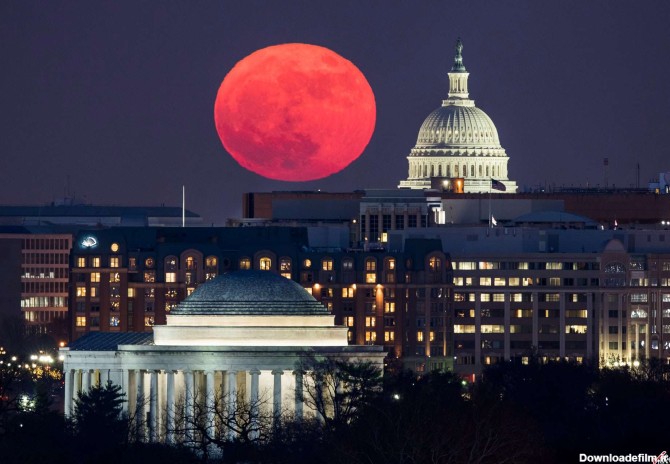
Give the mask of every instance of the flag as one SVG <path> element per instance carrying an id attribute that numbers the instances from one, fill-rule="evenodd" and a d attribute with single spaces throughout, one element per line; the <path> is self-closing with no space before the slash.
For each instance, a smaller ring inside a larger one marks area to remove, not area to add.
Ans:
<path id="1" fill-rule="evenodd" d="M 497 226 L 497 222 L 493 216 L 491 216 L 491 219 L 493 226 Z"/>
<path id="2" fill-rule="evenodd" d="M 506 186 L 501 182 L 497 180 L 493 179 L 491 179 L 492 185 L 491 183 L 491 187 L 493 190 L 506 191 Z"/>

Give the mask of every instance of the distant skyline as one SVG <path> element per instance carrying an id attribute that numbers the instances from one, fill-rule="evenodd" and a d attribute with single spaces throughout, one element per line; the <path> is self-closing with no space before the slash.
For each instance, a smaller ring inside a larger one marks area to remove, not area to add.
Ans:
<path id="1" fill-rule="evenodd" d="M 639 162 L 641 187 L 670 167 L 667 133 L 670 126 L 670 33 L 670 2 L 581 1 L 451 2 L 392 2 L 380 1 L 343 1 L 89 2 L 0 2 L 0 187 L 0 205 L 44 204 L 63 197 L 67 190 L 90 204 L 181 206 L 181 186 L 186 184 L 187 208 L 202 215 L 207 223 L 222 224 L 227 217 L 239 217 L 243 192 L 285 190 L 347 191 L 366 188 L 393 188 L 407 176 L 407 158 L 423 120 L 446 96 L 456 37 L 463 38 L 463 61 L 470 74 L 470 97 L 493 119 L 509 158 L 509 176 L 523 188 L 547 184 L 571 186 L 605 185 L 604 157 L 609 159 L 608 183 L 626 187 L 636 184 Z M 220 82 L 237 61 L 260 48 L 291 41 L 326 46 L 354 63 L 365 75 L 376 96 L 377 120 L 372 140 L 360 158 L 343 171 L 328 178 L 309 182 L 285 182 L 268 180 L 241 168 L 222 147 L 214 126 L 213 105 Z"/>

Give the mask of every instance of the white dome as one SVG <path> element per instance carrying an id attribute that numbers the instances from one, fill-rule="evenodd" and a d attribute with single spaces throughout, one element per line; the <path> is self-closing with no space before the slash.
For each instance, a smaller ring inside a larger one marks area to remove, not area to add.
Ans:
<path id="1" fill-rule="evenodd" d="M 420 128 L 416 144 L 411 150 L 408 157 L 409 164 L 408 179 L 400 181 L 398 188 L 420 189 L 437 188 L 442 185 L 451 187 L 461 185 L 463 193 L 483 193 L 490 192 L 494 185 L 504 187 L 495 189 L 511 193 L 516 192 L 516 183 L 508 178 L 507 166 L 509 159 L 499 140 L 498 132 L 491 118 L 483 111 L 475 106 L 475 102 L 469 98 L 468 83 L 469 74 L 463 64 L 462 55 L 462 43 L 459 38 L 456 45 L 456 55 L 449 75 L 449 91 L 447 100 L 443 100 L 442 105 L 427 116 Z M 463 183 L 444 182 L 444 178 L 463 178 Z"/>
<path id="2" fill-rule="evenodd" d="M 476 106 L 453 106 L 446 102 L 443 106 L 435 110 L 426 118 L 420 129 L 415 148 L 464 148 L 468 147 L 487 148 L 501 148 L 497 130 L 490 117 Z"/>

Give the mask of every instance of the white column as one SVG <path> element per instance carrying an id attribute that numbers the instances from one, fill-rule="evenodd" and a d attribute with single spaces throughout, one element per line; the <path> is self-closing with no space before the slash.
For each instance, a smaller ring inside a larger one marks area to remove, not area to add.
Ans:
<path id="1" fill-rule="evenodd" d="M 129 413 L 130 401 L 131 401 L 130 396 L 130 376 L 133 372 L 132 370 L 124 369 L 122 373 L 121 381 L 122 391 L 125 395 L 125 400 L 122 405 L 122 413 L 127 417 Z"/>
<path id="2" fill-rule="evenodd" d="M 74 376 L 74 372 L 72 369 L 68 369 L 65 374 L 64 410 L 64 414 L 66 418 L 71 416 L 73 409 L 73 398 Z"/>
<path id="3" fill-rule="evenodd" d="M 250 400 L 252 427 L 251 438 L 254 439 L 258 438 L 259 432 L 257 429 L 258 424 L 259 406 L 259 379 L 260 371 L 257 369 L 252 369 L 249 373 L 251 377 L 250 396 Z"/>
<path id="4" fill-rule="evenodd" d="M 158 409 L 157 405 L 158 399 L 158 375 L 157 371 L 151 371 L 150 376 L 150 396 L 149 400 L 150 406 L 149 433 L 149 442 L 157 442 L 158 433 L 157 429 L 158 425 Z"/>
<path id="5" fill-rule="evenodd" d="M 175 375 L 174 371 L 167 371 L 166 388 L 166 414 L 167 418 L 166 427 L 166 442 L 169 444 L 174 444 L 175 414 Z"/>
<path id="6" fill-rule="evenodd" d="M 281 383 L 283 372 L 283 370 L 273 370 L 272 373 L 274 377 L 273 390 L 273 415 L 276 421 L 281 415 L 282 399 L 282 388 Z"/>
<path id="7" fill-rule="evenodd" d="M 88 393 L 90 389 L 90 386 L 91 374 L 89 369 L 86 369 L 82 370 L 82 393 Z"/>
<path id="8" fill-rule="evenodd" d="M 237 414 L 237 371 L 227 371 L 227 392 L 228 398 L 227 405 L 228 415 L 233 416 Z M 236 436 L 235 432 L 230 428 L 228 434 L 230 439 L 234 439 Z"/>
<path id="9" fill-rule="evenodd" d="M 208 430 L 208 434 L 211 436 L 215 436 L 216 432 L 215 415 L 215 395 L 214 380 L 215 372 L 210 370 L 205 372 L 206 385 L 205 398 L 206 416 L 207 422 L 206 426 Z"/>
<path id="10" fill-rule="evenodd" d="M 295 403 L 294 410 L 295 418 L 299 421 L 303 419 L 303 406 L 304 402 L 303 381 L 303 371 L 297 370 L 293 372 L 295 379 Z"/>
<path id="11" fill-rule="evenodd" d="M 138 441 L 145 441 L 146 439 L 145 431 L 146 423 L 145 405 L 144 384 L 144 372 L 141 370 L 135 370 L 136 386 L 136 402 L 135 409 L 137 432 L 137 437 Z"/>
<path id="12" fill-rule="evenodd" d="M 184 415 L 185 421 L 184 425 L 185 429 L 185 437 L 188 445 L 192 440 L 193 437 L 192 432 L 192 424 L 194 416 L 194 373 L 191 371 L 183 371 L 184 378 L 185 392 L 185 410 Z"/>

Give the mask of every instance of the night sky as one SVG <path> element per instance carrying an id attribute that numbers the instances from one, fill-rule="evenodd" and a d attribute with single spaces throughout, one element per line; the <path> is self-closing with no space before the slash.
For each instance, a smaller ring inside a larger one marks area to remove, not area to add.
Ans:
<path id="1" fill-rule="evenodd" d="M 43 204 L 63 197 L 67 191 L 90 204 L 181 205 L 181 184 L 186 184 L 188 208 L 203 215 L 207 223 L 222 224 L 226 217 L 240 216 L 243 192 L 282 190 L 346 191 L 361 188 L 395 188 L 399 180 L 407 178 L 407 157 L 425 117 L 445 99 L 456 37 L 462 37 L 464 63 L 470 73 L 469 95 L 493 120 L 509 157 L 509 176 L 523 187 L 604 185 L 603 157 L 609 158 L 609 183 L 628 187 L 637 183 L 636 166 L 639 162 L 641 185 L 670 168 L 670 1 L 406 1 L 179 1 L 0 1 L 0 204 Z M 318 181 L 294 183 L 267 180 L 242 168 L 225 152 L 214 127 L 213 104 L 221 80 L 236 62 L 259 48 L 286 42 L 302 42 L 328 47 L 353 62 L 366 76 L 377 98 L 377 124 L 372 140 L 360 158 L 340 173 Z"/>

